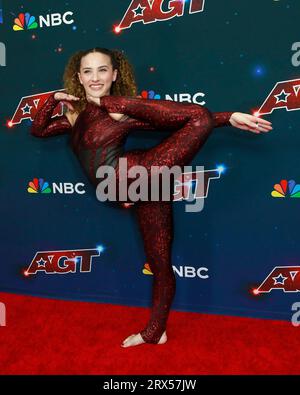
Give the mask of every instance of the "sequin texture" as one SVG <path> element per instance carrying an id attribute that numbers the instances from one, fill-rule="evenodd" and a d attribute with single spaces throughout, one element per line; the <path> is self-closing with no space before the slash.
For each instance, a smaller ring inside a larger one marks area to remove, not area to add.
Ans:
<path id="1" fill-rule="evenodd" d="M 103 164 L 109 164 L 115 168 L 118 182 L 120 172 L 118 158 L 127 158 L 129 170 L 131 166 L 138 165 L 144 166 L 150 175 L 151 166 L 187 166 L 204 144 L 214 128 L 230 125 L 229 119 L 233 112 L 212 113 L 206 108 L 192 103 L 179 103 L 166 100 L 156 100 L 119 96 L 105 96 L 101 98 L 100 106 L 90 102 L 79 115 L 72 128 L 66 116 L 51 118 L 53 111 L 58 104 L 53 93 L 38 111 L 32 124 L 31 133 L 38 137 L 46 137 L 64 133 L 70 133 L 72 147 L 92 183 L 97 186 L 96 169 Z M 150 202 L 137 202 L 134 207 L 139 226 L 143 239 L 146 258 L 153 273 L 153 286 L 151 315 L 149 321 L 140 333 L 145 342 L 156 344 L 165 330 L 169 313 L 175 293 L 176 283 L 171 261 L 171 251 L 173 239 L 173 224 L 172 201 Z M 128 134 L 134 130 L 157 130 L 170 132 L 168 136 L 161 142 L 154 147 L 147 150 L 136 150 L 125 152 L 124 145 Z M 127 115 L 127 119 L 121 122 L 111 118 L 109 113 L 121 113 Z"/>

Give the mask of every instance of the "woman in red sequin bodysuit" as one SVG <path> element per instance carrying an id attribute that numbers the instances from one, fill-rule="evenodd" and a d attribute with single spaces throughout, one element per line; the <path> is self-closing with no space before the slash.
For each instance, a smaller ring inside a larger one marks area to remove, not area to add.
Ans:
<path id="1" fill-rule="evenodd" d="M 120 51 L 114 51 L 103 48 L 96 48 L 86 51 L 81 51 L 72 56 L 65 70 L 64 79 L 67 93 L 60 91 L 53 93 L 39 109 L 32 124 L 31 133 L 39 137 L 46 137 L 69 132 L 72 146 L 91 182 L 97 185 L 96 170 L 102 165 L 111 165 L 119 178 L 119 158 L 127 158 L 127 168 L 136 165 L 144 166 L 150 175 L 151 166 L 183 166 L 188 164 L 201 148 L 214 128 L 229 125 L 257 133 L 271 131 L 271 122 L 250 115 L 236 112 L 212 113 L 207 109 L 196 104 L 180 103 L 164 100 L 148 100 L 136 97 L 136 88 L 131 66 Z M 167 341 L 166 328 L 167 320 L 175 292 L 175 277 L 171 262 L 171 249 L 173 234 L 172 201 L 144 201 L 135 203 L 135 208 L 140 230 L 143 238 L 146 257 L 153 274 L 153 288 L 151 316 L 145 328 L 138 333 L 130 336 L 123 341 L 122 346 L 126 347 L 145 343 L 162 344 Z M 147 150 L 123 151 L 126 138 L 131 131 L 136 130 L 166 130 L 172 133 L 156 146 Z M 69 109 L 64 115 L 52 118 L 53 111 L 61 100 Z"/>

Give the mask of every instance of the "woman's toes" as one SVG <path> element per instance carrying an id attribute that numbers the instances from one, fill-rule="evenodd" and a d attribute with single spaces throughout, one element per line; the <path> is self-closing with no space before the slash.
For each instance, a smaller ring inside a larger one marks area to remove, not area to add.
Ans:
<path id="1" fill-rule="evenodd" d="M 131 335 L 124 340 L 121 346 L 122 347 L 126 348 L 127 347 L 134 346 L 145 343 L 140 333 L 136 334 Z M 167 335 L 165 330 L 162 335 L 158 343 L 156 344 L 163 344 L 167 342 Z"/>
<path id="2" fill-rule="evenodd" d="M 126 343 L 132 336 L 136 336 L 135 335 L 136 334 L 131 335 L 124 340 L 122 344 Z"/>
<path id="3" fill-rule="evenodd" d="M 127 347 L 134 346 L 144 343 L 145 343 L 140 334 L 135 334 L 130 336 L 126 339 L 125 340 L 121 346 L 125 348 Z"/>

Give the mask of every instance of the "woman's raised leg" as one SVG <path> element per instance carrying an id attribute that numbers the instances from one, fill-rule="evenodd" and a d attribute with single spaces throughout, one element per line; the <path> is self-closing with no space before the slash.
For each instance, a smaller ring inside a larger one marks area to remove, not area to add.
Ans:
<path id="1" fill-rule="evenodd" d="M 139 334 L 140 338 L 131 339 L 134 343 L 130 344 L 130 337 L 128 340 L 130 345 L 134 345 L 139 344 L 143 341 L 149 343 L 157 343 L 166 329 L 166 325 L 171 305 L 175 292 L 175 277 L 171 262 L 171 249 L 173 238 L 173 228 L 172 205 L 171 201 L 147 202 L 138 202 L 136 206 L 138 221 L 143 238 L 146 257 L 154 276 L 153 281 L 152 311 L 150 319 L 147 325 Z M 146 167 L 148 175 L 151 176 L 151 166 L 166 166 L 171 167 L 176 165 L 181 166 L 187 165 L 193 158 L 206 141 L 213 128 L 213 124 L 211 114 L 203 108 L 199 108 L 199 112 L 194 113 L 184 127 L 175 132 L 156 146 L 142 153 L 126 153 L 131 167 L 134 164 Z"/>

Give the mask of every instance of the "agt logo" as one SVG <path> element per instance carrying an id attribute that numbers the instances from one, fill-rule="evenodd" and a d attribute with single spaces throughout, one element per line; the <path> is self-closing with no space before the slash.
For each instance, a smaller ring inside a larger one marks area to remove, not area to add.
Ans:
<path id="1" fill-rule="evenodd" d="M 296 79 L 294 80 L 290 80 L 278 82 L 275 85 L 273 89 L 265 101 L 259 109 L 259 110 L 254 114 L 258 116 L 272 113 L 274 109 L 284 108 L 288 111 L 299 110 L 300 108 L 300 97 L 299 93 L 300 85 L 300 79 Z"/>
<path id="2" fill-rule="evenodd" d="M 272 271 L 257 289 L 253 290 L 253 294 L 258 295 L 261 293 L 268 293 L 275 289 L 279 289 L 286 293 L 291 292 L 300 292 L 300 276 L 299 274 L 300 270 L 300 266 L 290 266 L 292 267 L 284 266 L 276 266 Z"/>
<path id="3" fill-rule="evenodd" d="M 81 194 L 85 194 L 84 185 L 83 183 L 77 183 L 75 184 L 67 182 L 61 183 L 52 183 L 50 188 L 49 183 L 45 181 L 41 178 L 35 178 L 28 183 L 27 192 L 31 194 L 35 194 L 40 193 L 45 194 L 49 194 L 53 193 L 54 194 L 58 193 L 61 194 L 75 194 L 73 193 Z"/>
<path id="4" fill-rule="evenodd" d="M 130 28 L 133 23 L 141 22 L 146 24 L 164 21 L 177 17 L 184 16 L 185 8 L 189 7 L 188 12 L 190 14 L 202 12 L 204 9 L 205 0 L 190 0 L 189 2 L 184 0 L 132 0 L 123 17 L 118 26 L 114 27 L 114 31 L 118 33 L 122 30 Z M 164 11 L 162 8 L 163 5 Z"/>
<path id="5" fill-rule="evenodd" d="M 22 97 L 12 118 L 7 124 L 8 127 L 11 127 L 16 124 L 20 124 L 22 121 L 27 119 L 33 121 L 34 118 L 39 108 L 43 106 L 45 102 L 48 98 L 54 91 Z M 63 105 L 60 101 L 56 107 L 53 112 L 52 118 L 63 115 Z"/>
<path id="6" fill-rule="evenodd" d="M 40 15 L 37 19 L 28 12 L 24 13 L 20 13 L 14 20 L 13 30 L 16 31 L 29 30 L 46 27 L 58 26 L 62 24 L 66 24 L 68 25 L 74 23 L 74 19 L 70 18 L 73 16 L 73 12 L 68 11 L 63 14 L 58 13 L 48 14 L 45 16 Z"/>
<path id="7" fill-rule="evenodd" d="M 0 65 L 1 67 L 5 67 L 6 65 L 6 47 L 4 43 L 0 42 Z"/>
<path id="8" fill-rule="evenodd" d="M 37 252 L 31 262 L 28 268 L 23 271 L 23 275 L 27 277 L 31 275 L 35 275 L 39 272 L 43 272 L 46 274 L 66 274 L 79 272 L 82 273 L 87 273 L 91 272 L 92 261 L 94 257 L 98 257 L 104 250 L 103 246 L 100 246 L 95 249 L 64 250 L 56 251 L 49 251 Z"/>
<path id="9" fill-rule="evenodd" d="M 273 191 L 271 192 L 271 196 L 275 198 L 284 198 L 288 196 L 292 198 L 300 198 L 300 185 L 298 184 L 293 180 L 289 180 L 289 181 L 285 180 L 281 180 L 280 183 L 275 184 L 274 187 Z"/>
<path id="10" fill-rule="evenodd" d="M 206 198 L 208 195 L 210 180 L 215 179 L 219 179 L 224 171 L 225 170 L 224 166 L 220 165 L 217 169 L 205 170 L 200 170 L 182 173 L 179 178 L 174 181 L 174 190 L 173 201 L 187 200 L 189 199 L 193 200 L 195 199 Z M 185 169 L 187 169 L 191 166 L 185 166 Z M 196 167 L 201 168 L 201 165 Z"/>

